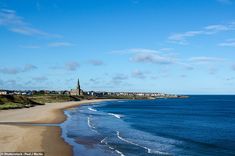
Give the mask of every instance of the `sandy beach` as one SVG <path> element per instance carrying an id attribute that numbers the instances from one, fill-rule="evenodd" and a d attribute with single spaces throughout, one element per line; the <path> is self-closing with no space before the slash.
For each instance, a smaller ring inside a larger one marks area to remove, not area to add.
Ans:
<path id="1" fill-rule="evenodd" d="M 72 107 L 77 106 L 82 104 L 91 103 L 105 101 L 103 100 L 84 100 L 82 101 L 74 102 L 52 103 L 41 106 L 38 106 L 29 108 L 9 110 L 0 110 L 0 152 L 45 152 L 45 156 L 67 156 L 72 155 L 72 148 L 60 137 L 61 133 L 61 129 L 59 127 L 37 126 L 22 125 L 18 125 L 18 123 L 59 123 L 63 122 L 66 118 L 62 110 Z"/>

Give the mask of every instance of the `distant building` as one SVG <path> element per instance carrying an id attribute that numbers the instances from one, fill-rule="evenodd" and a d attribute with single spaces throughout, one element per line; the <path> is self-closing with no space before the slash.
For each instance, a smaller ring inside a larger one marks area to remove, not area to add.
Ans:
<path id="1" fill-rule="evenodd" d="M 81 90 L 80 85 L 79 79 L 78 78 L 77 85 L 76 89 L 72 89 L 70 92 L 70 95 L 82 96 L 83 95 L 83 91 Z"/>
<path id="2" fill-rule="evenodd" d="M 7 95 L 9 93 L 7 91 L 1 90 L 0 91 L 0 95 Z"/>
<path id="3" fill-rule="evenodd" d="M 91 96 L 103 97 L 108 95 L 108 92 L 102 91 L 85 91 L 87 92 L 83 92 L 83 94 Z"/>

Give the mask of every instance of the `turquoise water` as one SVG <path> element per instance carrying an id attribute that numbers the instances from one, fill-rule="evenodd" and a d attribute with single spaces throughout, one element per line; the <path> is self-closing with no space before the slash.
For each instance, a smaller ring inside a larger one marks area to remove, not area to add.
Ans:
<path id="1" fill-rule="evenodd" d="M 82 155 L 89 156 L 106 156 L 110 155 L 133 156 L 138 155 L 142 156 L 153 155 L 193 155 L 197 156 L 202 155 L 208 156 L 215 155 L 226 155 L 230 156 L 235 155 L 235 96 L 192 96 L 187 99 L 171 99 L 149 100 L 124 100 L 104 102 L 91 105 L 85 105 L 64 111 L 68 118 L 61 126 L 63 134 L 62 136 L 69 144 L 73 146 L 74 155 L 78 156 Z"/>

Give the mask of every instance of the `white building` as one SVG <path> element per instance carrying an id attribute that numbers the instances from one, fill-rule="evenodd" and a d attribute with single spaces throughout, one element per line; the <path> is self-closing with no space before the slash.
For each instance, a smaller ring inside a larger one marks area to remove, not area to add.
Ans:
<path id="1" fill-rule="evenodd" d="M 9 93 L 6 91 L 0 91 L 0 95 L 7 95 Z"/>

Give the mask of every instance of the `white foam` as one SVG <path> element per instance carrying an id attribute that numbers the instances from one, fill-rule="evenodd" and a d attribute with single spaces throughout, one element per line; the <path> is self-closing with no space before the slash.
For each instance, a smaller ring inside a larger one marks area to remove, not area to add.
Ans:
<path id="1" fill-rule="evenodd" d="M 92 111 L 96 112 L 97 110 L 93 108 L 89 107 L 87 108 L 91 111 Z"/>
<path id="2" fill-rule="evenodd" d="M 114 150 L 114 148 L 110 146 L 108 146 L 109 149 Z"/>
<path id="3" fill-rule="evenodd" d="M 99 142 L 103 143 L 108 146 L 108 148 L 117 152 L 118 151 L 119 153 L 117 154 L 122 154 L 122 156 L 124 156 L 121 152 L 117 150 L 114 149 L 116 148 L 114 148 L 108 144 L 106 140 L 108 138 L 106 137 Z"/>
<path id="4" fill-rule="evenodd" d="M 100 133 L 96 130 L 95 129 L 96 127 L 91 124 L 91 118 L 92 117 L 88 116 L 87 121 L 88 126 L 90 127 L 93 132 L 94 130 L 94 132 L 99 134 Z"/>
<path id="5" fill-rule="evenodd" d="M 113 116 L 119 119 L 123 116 L 121 115 L 112 113 L 108 113 L 108 114 Z"/>
<path id="6" fill-rule="evenodd" d="M 150 153 L 161 155 L 165 155 L 169 156 L 172 155 L 172 154 L 164 152 L 153 150 L 149 149 L 151 150 L 147 152 Z"/>
<path id="7" fill-rule="evenodd" d="M 118 150 L 115 150 L 115 152 L 122 156 L 125 156 L 123 153 Z"/>
<path id="8" fill-rule="evenodd" d="M 105 140 L 106 140 L 107 137 L 106 137 L 99 142 L 101 143 L 105 143 L 106 144 Z"/>
<path id="9" fill-rule="evenodd" d="M 90 128 L 94 128 L 93 127 L 91 124 L 90 117 L 91 116 L 87 117 L 87 123 Z"/>
<path id="10" fill-rule="evenodd" d="M 130 144 L 136 145 L 137 146 L 141 146 L 137 144 L 128 140 L 127 140 L 120 136 L 120 132 L 118 130 L 117 132 L 117 137 L 121 140 Z"/>
<path id="11" fill-rule="evenodd" d="M 103 143 L 108 146 L 109 149 L 113 150 L 121 156 L 125 156 L 123 153 L 109 145 L 106 140 L 108 138 L 106 137 L 99 142 Z"/>
<path id="12" fill-rule="evenodd" d="M 66 118 L 71 118 L 72 117 L 69 113 L 65 112 L 65 115 L 68 117 Z"/>
<path id="13" fill-rule="evenodd" d="M 147 150 L 148 153 L 154 153 L 162 155 L 171 155 L 168 153 L 159 151 L 153 150 L 149 148 L 138 144 L 128 140 L 120 136 L 120 132 L 118 130 L 117 132 L 117 137 L 121 140 L 130 144 L 143 148 L 146 150 Z"/>

